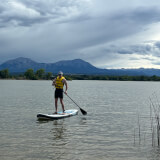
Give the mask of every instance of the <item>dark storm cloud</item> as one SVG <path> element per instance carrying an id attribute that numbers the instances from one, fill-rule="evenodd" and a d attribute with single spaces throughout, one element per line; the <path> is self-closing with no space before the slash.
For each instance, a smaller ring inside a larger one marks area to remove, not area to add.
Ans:
<path id="1" fill-rule="evenodd" d="M 42 0 L 40 1 L 30 1 L 26 0 L 20 1 L 21 0 L 17 0 L 13 1 L 4 1 L 4 3 L 0 3 L 0 17 L 1 27 L 5 27 L 9 25 L 9 24 L 23 26 L 28 26 L 33 25 L 37 23 L 41 23 L 46 22 L 52 20 L 56 22 L 54 23 L 62 23 L 72 21 L 80 21 L 87 18 L 87 14 L 86 17 L 83 12 L 75 13 L 78 12 L 79 3 L 69 0 L 67 1 L 55 1 L 57 0 L 47 1 Z"/>
<path id="2" fill-rule="evenodd" d="M 118 13 L 120 14 L 115 16 L 111 19 L 114 20 L 114 19 L 119 20 L 117 19 L 132 23 L 135 22 L 138 24 L 136 25 L 142 24 L 146 24 L 155 22 L 160 21 L 160 19 L 159 15 L 160 11 L 159 8 L 154 6 L 155 7 L 139 7 L 135 9 L 131 10 L 123 11 L 120 12 L 122 13 Z"/>
<path id="3" fill-rule="evenodd" d="M 150 53 L 150 52 L 152 49 L 153 48 L 152 45 L 147 44 L 144 44 L 140 45 L 135 45 L 131 46 L 133 45 L 129 46 L 127 47 L 129 48 L 123 49 L 119 49 L 118 47 L 117 52 L 117 53 L 122 54 L 137 54 L 144 55 L 148 53 Z"/>
<path id="4" fill-rule="evenodd" d="M 11 1 L 4 3 L 0 3 L 0 8 L 1 12 L 0 17 L 0 26 L 3 27 L 7 27 L 11 25 L 21 26 L 29 26 L 33 24 L 38 23 L 44 22 L 48 20 L 49 20 L 49 16 L 44 15 L 40 12 L 36 10 L 34 10 L 36 9 L 31 7 L 33 6 L 25 6 L 25 4 L 21 2 L 15 1 Z"/>
<path id="5" fill-rule="evenodd" d="M 64 59 L 82 58 L 90 62 L 96 62 L 100 63 L 107 58 L 107 62 L 111 62 L 116 61 L 124 55 L 128 56 L 131 55 L 133 59 L 135 55 L 149 55 L 158 56 L 160 46 L 160 42 L 149 43 L 145 43 L 145 40 L 151 40 L 151 34 L 147 36 L 148 30 L 152 29 L 153 24 L 158 24 L 160 20 L 160 8 L 159 3 L 155 0 L 152 1 L 146 0 L 137 1 L 139 0 L 129 1 L 121 0 L 117 1 L 105 0 L 43 0 L 40 1 L 36 0 L 8 0 L 10 1 L 3 0 L 0 4 L 0 51 L 1 61 L 8 57 L 25 56 L 26 54 L 31 58 L 36 59 L 42 62 L 50 61 L 51 62 Z M 137 36 L 139 33 L 141 36 Z"/>
<path id="6" fill-rule="evenodd" d="M 83 39 L 79 45 L 81 47 L 86 47 L 101 44 L 123 38 L 129 36 L 131 36 L 147 29 L 147 25 L 149 25 L 160 20 L 159 16 L 160 14 L 160 10 L 157 10 L 159 9 L 154 7 L 152 8 L 141 8 L 134 10 L 128 10 L 124 12 L 118 13 L 114 13 L 114 16 L 111 15 L 109 18 L 108 15 L 101 17 L 89 19 L 81 24 L 80 22 L 73 24 L 69 27 L 74 29 L 71 30 L 74 31 L 76 27 L 76 37 L 82 37 Z M 144 46 L 146 47 L 139 48 L 139 46 L 132 47 L 133 51 L 129 52 L 132 53 L 137 52 L 143 48 L 145 50 L 150 50 L 149 46 Z M 119 49 L 121 50 L 117 51 L 120 53 L 128 53 L 124 50 Z M 83 34 L 78 34 L 78 33 L 82 33 Z"/>
<path id="7" fill-rule="evenodd" d="M 160 41 L 159 41 L 155 43 L 155 46 L 160 49 Z"/>

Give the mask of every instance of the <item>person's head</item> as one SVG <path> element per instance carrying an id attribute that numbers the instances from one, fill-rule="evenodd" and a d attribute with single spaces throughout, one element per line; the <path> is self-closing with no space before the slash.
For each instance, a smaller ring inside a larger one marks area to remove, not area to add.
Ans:
<path id="1" fill-rule="evenodd" d="M 58 74 L 59 77 L 63 76 L 63 72 L 61 71 L 59 71 Z"/>

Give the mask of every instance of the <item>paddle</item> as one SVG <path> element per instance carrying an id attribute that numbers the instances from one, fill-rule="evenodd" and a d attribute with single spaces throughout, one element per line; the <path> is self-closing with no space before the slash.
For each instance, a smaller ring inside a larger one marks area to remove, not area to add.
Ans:
<path id="1" fill-rule="evenodd" d="M 87 112 L 80 107 L 79 106 L 68 94 L 64 94 L 66 95 L 78 106 L 80 110 L 83 115 L 87 115 Z"/>

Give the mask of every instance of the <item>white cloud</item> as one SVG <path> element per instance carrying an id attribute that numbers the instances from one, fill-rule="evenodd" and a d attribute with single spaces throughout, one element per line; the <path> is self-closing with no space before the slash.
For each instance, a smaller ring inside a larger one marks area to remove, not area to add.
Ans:
<path id="1" fill-rule="evenodd" d="M 156 58 L 159 58 L 159 44 L 160 38 L 159 29 L 160 25 L 159 21 L 160 9 L 160 4 L 155 0 L 151 1 L 147 0 L 133 0 L 129 1 L 125 0 L 78 0 L 40 0 L 42 1 L 34 0 L 13 0 L 8 1 L 3 1 L 0 5 L 0 51 L 1 63 L 9 58 L 15 58 L 18 56 L 24 56 L 28 55 L 29 58 L 43 62 L 52 62 L 65 59 L 81 58 L 90 62 L 99 67 L 115 67 L 119 68 L 124 67 L 144 65 L 144 66 L 151 65 L 155 66 Z M 151 56 L 153 57 L 147 60 L 145 56 Z"/>
<path id="2" fill-rule="evenodd" d="M 28 0 L 11 0 L 9 1 L 3 1 L 0 5 L 1 12 L 0 16 L 0 20 L 4 23 L 1 27 L 5 27 L 9 25 L 9 23 L 13 25 L 21 25 L 25 26 L 29 25 L 33 25 L 36 23 L 40 23 L 45 22 L 51 20 L 55 22 L 56 23 L 61 23 L 70 21 L 75 20 L 79 20 L 81 16 L 85 17 L 87 11 L 87 7 L 89 3 L 89 1 L 81 0 L 63 0 L 59 1 L 55 0 L 43 0 L 39 1 L 35 0 L 32 1 Z"/>

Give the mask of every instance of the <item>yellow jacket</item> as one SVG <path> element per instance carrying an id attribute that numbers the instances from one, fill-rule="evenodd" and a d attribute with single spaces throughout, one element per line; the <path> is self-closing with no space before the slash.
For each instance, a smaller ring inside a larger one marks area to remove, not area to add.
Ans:
<path id="1" fill-rule="evenodd" d="M 64 84 L 63 81 L 65 78 L 63 76 L 60 78 L 58 77 L 60 76 L 58 76 L 55 81 L 55 85 L 56 83 L 55 87 L 58 89 L 63 89 Z"/>

